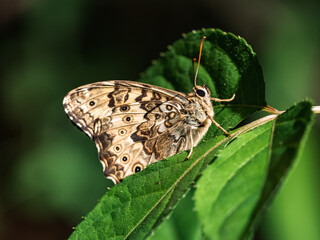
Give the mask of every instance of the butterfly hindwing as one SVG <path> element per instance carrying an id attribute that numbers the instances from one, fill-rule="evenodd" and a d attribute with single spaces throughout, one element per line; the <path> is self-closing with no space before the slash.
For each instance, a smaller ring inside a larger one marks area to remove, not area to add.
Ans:
<path id="1" fill-rule="evenodd" d="M 186 134 L 190 134 L 188 129 L 184 126 L 183 121 L 184 115 L 182 114 L 184 106 L 187 102 L 185 95 L 171 90 L 164 89 L 146 84 L 142 84 L 128 81 L 111 81 L 91 84 L 80 87 L 72 91 L 65 97 L 64 104 L 66 112 L 70 119 L 86 133 L 90 137 L 94 140 L 98 149 L 100 161 L 104 167 L 104 174 L 115 182 L 125 177 L 143 169 L 149 164 L 165 158 L 174 154 L 182 150 L 190 149 L 193 145 L 186 139 Z"/>

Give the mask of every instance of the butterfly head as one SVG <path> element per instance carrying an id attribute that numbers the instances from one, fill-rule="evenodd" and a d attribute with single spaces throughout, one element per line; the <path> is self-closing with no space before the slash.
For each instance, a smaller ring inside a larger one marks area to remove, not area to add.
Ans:
<path id="1" fill-rule="evenodd" d="M 201 85 L 196 85 L 193 89 L 193 94 L 194 96 L 199 98 L 203 101 L 208 100 L 210 101 L 211 95 L 211 93 L 208 87 L 204 85 L 200 86 Z"/>
<path id="2" fill-rule="evenodd" d="M 204 85 L 202 86 L 195 86 L 193 89 L 194 92 L 196 96 L 201 97 L 199 98 L 204 98 L 209 96 L 210 98 L 211 93 L 208 87 Z"/>
<path id="3" fill-rule="evenodd" d="M 199 86 L 201 85 L 195 85 L 197 86 L 193 87 L 193 91 L 187 95 L 190 95 L 188 96 L 194 99 L 194 101 L 201 103 L 201 105 L 207 109 L 211 109 L 212 109 L 211 96 L 211 92 L 207 86 L 205 85 Z M 210 110 L 208 111 L 212 112 Z"/>

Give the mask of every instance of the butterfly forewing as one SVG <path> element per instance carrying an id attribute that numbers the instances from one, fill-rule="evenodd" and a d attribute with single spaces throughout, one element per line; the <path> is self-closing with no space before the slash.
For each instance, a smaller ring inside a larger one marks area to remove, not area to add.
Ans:
<path id="1" fill-rule="evenodd" d="M 94 140 L 98 149 L 100 160 L 103 166 L 105 175 L 117 183 L 123 178 L 133 173 L 141 171 L 149 164 L 173 155 L 183 150 L 191 149 L 195 143 L 194 138 L 198 143 L 199 136 L 200 138 L 204 135 L 194 131 L 194 127 L 188 125 L 190 114 L 190 98 L 185 94 L 170 90 L 146 84 L 128 81 L 109 81 L 90 84 L 75 89 L 68 93 L 64 100 L 64 105 L 66 113 L 73 122 L 90 137 Z M 204 133 L 211 124 L 207 124 L 209 123 L 202 125 Z"/>

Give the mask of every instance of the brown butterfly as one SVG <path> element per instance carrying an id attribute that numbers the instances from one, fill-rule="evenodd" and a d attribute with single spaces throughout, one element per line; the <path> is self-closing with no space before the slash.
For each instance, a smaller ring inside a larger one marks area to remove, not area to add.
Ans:
<path id="1" fill-rule="evenodd" d="M 193 91 L 187 94 L 143 83 L 119 80 L 92 83 L 72 90 L 65 96 L 63 103 L 65 111 L 70 119 L 95 142 L 98 150 L 100 162 L 102 163 L 105 176 L 110 179 L 116 184 L 122 179 L 136 172 L 141 171 L 150 164 L 174 155 L 184 150 L 190 150 L 188 158 L 191 154 L 192 150 L 204 136 L 212 122 L 226 134 L 230 135 L 213 119 L 214 113 L 211 100 L 219 102 L 229 102 L 233 100 L 235 95 L 228 99 L 212 98 L 209 87 L 196 85 L 204 37 L 201 42 L 197 71 L 194 77 L 194 86 Z"/>

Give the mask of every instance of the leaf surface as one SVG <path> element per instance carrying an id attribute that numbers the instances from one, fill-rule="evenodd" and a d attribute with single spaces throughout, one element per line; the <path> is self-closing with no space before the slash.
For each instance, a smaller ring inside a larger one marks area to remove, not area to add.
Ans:
<path id="1" fill-rule="evenodd" d="M 225 147 L 230 139 L 223 136 L 221 131 L 212 125 L 203 142 L 193 149 L 192 157 L 186 161 L 187 152 L 183 152 L 167 159 L 150 165 L 143 171 L 135 174 L 124 179 L 123 182 L 111 188 L 94 208 L 76 228 L 70 239 L 143 239 L 170 214 L 177 203 L 187 192 L 200 175 L 202 170 L 213 160 L 218 152 Z M 140 81 L 175 89 L 181 91 L 188 92 L 192 91 L 192 59 L 198 56 L 200 43 L 203 36 L 207 37 L 204 46 L 198 80 L 198 84 L 205 84 L 211 89 L 213 97 L 224 98 L 229 98 L 236 92 L 236 99 L 231 103 L 225 106 L 217 104 L 215 108 L 215 119 L 226 129 L 234 127 L 251 113 L 260 109 L 266 105 L 264 97 L 264 83 L 261 68 L 255 54 L 250 47 L 244 40 L 229 33 L 225 33 L 219 30 L 207 29 L 186 34 L 184 38 L 177 41 L 156 61 L 154 65 L 147 69 Z"/>
<path id="2" fill-rule="evenodd" d="M 218 157 L 213 164 L 207 167 L 197 185 L 197 189 L 195 195 L 196 207 L 203 229 L 205 236 L 209 239 L 240 239 L 249 236 L 256 220 L 258 216 L 269 203 L 271 198 L 276 190 L 278 189 L 301 149 L 310 127 L 312 118 L 311 102 L 303 102 L 286 111 L 274 120 L 240 136 L 221 151 Z"/>

